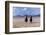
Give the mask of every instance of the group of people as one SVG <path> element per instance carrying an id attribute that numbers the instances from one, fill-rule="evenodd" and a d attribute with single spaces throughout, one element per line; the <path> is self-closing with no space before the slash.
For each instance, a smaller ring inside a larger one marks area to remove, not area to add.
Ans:
<path id="1" fill-rule="evenodd" d="M 25 22 L 28 22 L 28 20 L 27 16 L 26 14 Z M 32 16 L 30 16 L 30 20 L 29 21 L 32 22 Z"/>

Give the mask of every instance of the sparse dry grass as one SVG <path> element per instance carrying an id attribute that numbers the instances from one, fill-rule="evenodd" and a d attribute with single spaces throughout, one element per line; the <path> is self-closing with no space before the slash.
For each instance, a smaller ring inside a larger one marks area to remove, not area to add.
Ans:
<path id="1" fill-rule="evenodd" d="M 13 28 L 17 28 L 24 27 L 39 27 L 40 25 L 40 17 L 32 17 L 32 21 L 33 20 L 31 24 L 29 20 L 30 18 L 28 16 L 28 22 L 27 23 L 23 20 L 25 20 L 25 17 L 13 17 Z"/>

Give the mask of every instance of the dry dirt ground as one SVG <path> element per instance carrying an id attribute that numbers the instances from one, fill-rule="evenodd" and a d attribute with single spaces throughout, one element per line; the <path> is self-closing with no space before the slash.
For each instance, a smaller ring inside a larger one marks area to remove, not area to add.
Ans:
<path id="1" fill-rule="evenodd" d="M 17 28 L 24 27 L 39 27 L 40 25 L 40 17 L 32 17 L 32 22 L 31 24 L 29 20 L 31 19 L 28 17 L 28 22 L 25 22 L 25 17 L 13 17 L 13 28 Z"/>

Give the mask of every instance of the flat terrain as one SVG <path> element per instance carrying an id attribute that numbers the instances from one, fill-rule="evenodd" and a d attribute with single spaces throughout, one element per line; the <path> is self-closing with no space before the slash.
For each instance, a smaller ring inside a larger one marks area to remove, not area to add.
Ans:
<path id="1" fill-rule="evenodd" d="M 31 19 L 28 17 L 28 22 L 26 24 L 25 19 L 25 17 L 13 17 L 13 28 L 17 28 L 24 27 L 39 27 L 40 25 L 40 17 L 32 17 L 32 22 L 31 24 L 29 20 Z"/>

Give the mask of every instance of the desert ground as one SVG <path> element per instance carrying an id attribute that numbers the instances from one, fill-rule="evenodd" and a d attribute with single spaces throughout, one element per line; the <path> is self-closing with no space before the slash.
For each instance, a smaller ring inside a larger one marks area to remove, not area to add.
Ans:
<path id="1" fill-rule="evenodd" d="M 25 22 L 25 17 L 13 17 L 13 28 L 17 28 L 26 27 L 39 27 L 40 25 L 40 17 L 38 16 L 34 17 L 32 17 L 32 24 L 30 21 L 30 17 L 28 17 L 28 22 Z"/>

